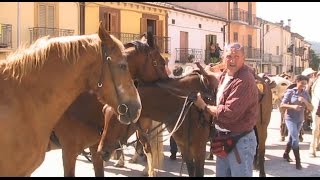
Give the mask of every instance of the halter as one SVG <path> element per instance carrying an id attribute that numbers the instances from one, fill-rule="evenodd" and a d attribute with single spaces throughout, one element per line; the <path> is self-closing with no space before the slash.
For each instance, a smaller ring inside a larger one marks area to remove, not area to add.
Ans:
<path id="1" fill-rule="evenodd" d="M 102 45 L 102 53 L 103 63 L 101 67 L 101 74 L 99 80 L 97 84 L 97 87 L 100 88 L 103 86 L 103 81 L 105 72 L 104 69 L 104 63 L 107 63 L 108 67 L 110 71 L 112 82 L 114 85 L 115 83 L 113 71 L 113 68 L 111 68 L 111 57 L 108 55 L 106 46 L 103 43 Z M 122 104 L 117 107 L 117 111 L 119 115 L 123 115 L 127 113 L 128 111 L 128 106 L 126 104 Z M 120 102 L 119 95 L 119 93 L 115 85 L 114 87 L 116 94 L 118 102 Z M 114 50 L 114 46 L 113 45 L 112 51 Z"/>
<path id="2" fill-rule="evenodd" d="M 142 74 L 148 68 L 148 64 L 149 58 L 152 62 L 151 63 L 159 77 L 163 80 L 168 78 L 168 75 L 160 70 L 160 68 L 158 68 L 159 64 L 156 60 L 152 58 L 151 53 L 156 49 L 154 48 L 149 46 L 148 44 L 140 42 L 141 41 L 135 41 L 128 43 L 134 45 L 135 49 L 139 51 L 142 51 L 146 53 L 147 54 L 145 62 L 143 66 L 143 69 Z M 151 49 L 151 52 L 150 52 L 146 52 L 146 47 L 148 51 Z M 141 47 L 143 47 L 145 48 L 141 50 Z M 166 65 L 164 64 L 163 64 L 164 66 Z M 142 71 L 138 72 L 141 73 L 141 72 Z M 141 81 L 140 78 L 139 80 Z"/>

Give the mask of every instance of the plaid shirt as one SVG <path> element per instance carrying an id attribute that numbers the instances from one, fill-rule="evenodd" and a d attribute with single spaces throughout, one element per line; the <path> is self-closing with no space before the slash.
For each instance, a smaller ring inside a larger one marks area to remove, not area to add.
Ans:
<path id="1" fill-rule="evenodd" d="M 240 133 L 254 129 L 258 116 L 259 109 L 258 108 L 258 90 L 252 70 L 246 65 L 245 65 L 237 71 L 233 77 L 226 86 L 221 97 L 220 102 L 217 106 L 217 117 L 216 124 L 223 128 L 230 130 L 231 132 Z M 226 72 L 225 70 L 220 77 L 220 83 L 223 82 Z"/>

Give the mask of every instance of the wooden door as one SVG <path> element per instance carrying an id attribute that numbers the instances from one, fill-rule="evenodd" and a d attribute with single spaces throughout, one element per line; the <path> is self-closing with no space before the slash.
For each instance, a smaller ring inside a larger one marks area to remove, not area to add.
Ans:
<path id="1" fill-rule="evenodd" d="M 188 32 L 180 31 L 180 49 L 179 54 L 178 52 L 180 62 L 187 62 L 188 58 L 187 60 L 188 54 Z"/>

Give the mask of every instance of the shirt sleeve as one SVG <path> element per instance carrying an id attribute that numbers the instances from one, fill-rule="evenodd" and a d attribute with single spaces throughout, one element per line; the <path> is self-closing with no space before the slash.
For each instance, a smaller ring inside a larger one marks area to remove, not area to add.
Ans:
<path id="1" fill-rule="evenodd" d="M 288 91 L 287 89 L 283 97 L 281 104 L 290 104 L 292 95 L 293 94 L 293 90 L 292 89 L 288 89 Z"/>
<path id="2" fill-rule="evenodd" d="M 226 100 L 225 104 L 221 105 L 221 104 L 217 106 L 217 121 L 222 121 L 220 122 L 225 123 L 230 122 L 231 123 L 239 121 L 239 120 L 245 112 L 251 105 L 252 107 L 253 101 L 258 101 L 258 90 L 254 81 L 250 82 L 247 78 L 246 80 L 240 80 L 233 85 L 232 92 L 231 92 Z"/>

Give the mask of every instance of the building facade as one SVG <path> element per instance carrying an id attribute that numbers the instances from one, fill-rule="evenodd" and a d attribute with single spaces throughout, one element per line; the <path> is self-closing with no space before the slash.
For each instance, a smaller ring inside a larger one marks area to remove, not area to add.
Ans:
<path id="1" fill-rule="evenodd" d="M 102 21 L 107 31 L 114 35 L 124 43 L 132 41 L 141 39 L 141 35 L 146 32 L 152 32 L 156 40 L 156 44 L 157 44 L 163 56 L 168 57 L 170 56 L 170 39 L 168 38 L 167 23 L 167 11 L 165 6 L 161 3 L 151 3 L 127 2 L 85 2 L 85 16 L 84 20 L 85 34 L 89 34 L 96 33 L 99 26 L 99 22 Z"/>
<path id="2" fill-rule="evenodd" d="M 171 69 L 175 63 L 191 63 L 197 61 L 202 63 L 210 61 L 210 55 L 209 51 L 210 47 L 210 43 L 217 44 L 223 49 L 224 39 L 224 28 L 227 24 L 227 20 L 222 18 L 186 8 L 183 8 L 173 4 L 171 8 L 168 12 L 168 27 L 169 37 L 171 37 L 171 50 L 172 54 L 169 63 Z"/>
<path id="3" fill-rule="evenodd" d="M 21 45 L 30 44 L 40 37 L 48 35 L 52 37 L 79 34 L 79 3 L 73 2 L 0 2 L 0 59 L 3 59 L 9 53 L 17 49 Z"/>

